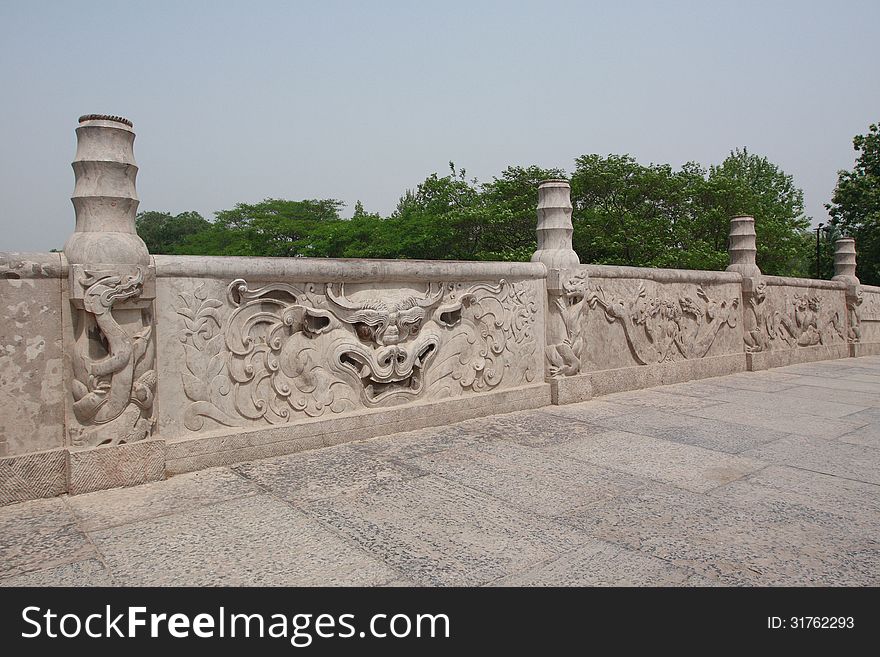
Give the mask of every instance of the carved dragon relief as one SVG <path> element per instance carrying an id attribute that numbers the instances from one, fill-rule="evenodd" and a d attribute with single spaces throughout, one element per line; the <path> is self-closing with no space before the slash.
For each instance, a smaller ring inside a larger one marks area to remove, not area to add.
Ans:
<path id="1" fill-rule="evenodd" d="M 85 290 L 82 299 L 82 308 L 77 314 L 76 337 L 71 361 L 74 377 L 71 382 L 74 414 L 79 426 L 70 428 L 71 442 L 76 446 L 94 446 L 104 444 L 119 444 L 141 440 L 152 433 L 155 425 L 152 408 L 157 377 L 155 367 L 155 344 L 152 333 L 152 314 L 149 304 L 117 311 L 136 315 L 134 325 L 121 326 L 113 310 L 128 301 L 142 296 L 145 272 L 140 266 L 135 274 L 120 274 L 113 271 L 84 269 L 78 272 L 77 283 Z"/>
<path id="2" fill-rule="evenodd" d="M 586 349 L 585 326 L 585 315 L 588 309 L 601 309 L 607 322 L 621 325 L 631 354 L 636 363 L 642 365 L 682 359 L 702 358 L 707 354 L 719 331 L 726 326 L 736 328 L 738 297 L 725 300 L 717 300 L 710 297 L 697 285 L 694 295 L 685 295 L 676 299 L 660 296 L 650 298 L 643 282 L 632 299 L 618 298 L 608 295 L 601 285 L 588 286 L 586 272 L 576 272 L 562 283 L 562 291 L 551 296 L 552 310 L 561 320 L 566 338 L 561 343 L 548 345 L 546 352 L 550 376 L 566 376 L 578 373 Z"/>
<path id="3" fill-rule="evenodd" d="M 857 286 L 851 295 L 848 290 L 846 298 L 846 302 L 848 317 L 848 325 L 847 340 L 851 343 L 858 343 L 861 339 L 861 307 L 864 301 L 864 296 L 861 290 Z"/>
<path id="4" fill-rule="evenodd" d="M 752 353 L 782 348 L 790 348 L 832 344 L 839 341 L 852 341 L 852 336 L 858 334 L 858 321 L 852 324 L 854 316 L 850 316 L 851 326 L 856 327 L 856 333 L 847 337 L 841 312 L 823 305 L 819 295 L 795 294 L 791 297 L 781 294 L 776 294 L 769 298 L 766 284 L 762 281 L 748 297 L 744 336 L 745 350 Z"/>
<path id="5" fill-rule="evenodd" d="M 515 387 L 535 379 L 534 354 L 538 345 L 533 331 L 538 307 L 532 288 L 525 283 L 502 280 L 495 284 L 431 283 L 422 294 L 407 290 L 360 291 L 347 295 L 343 284 L 270 284 L 253 289 L 243 279 L 237 279 L 228 285 L 225 302 L 208 297 L 203 287 L 180 295 L 183 303 L 177 310 L 185 326 L 179 337 L 185 349 L 187 372 L 182 375 L 184 391 L 190 403 L 185 412 L 184 425 L 191 430 L 201 430 L 207 418 L 228 427 L 257 423 L 282 424 L 294 419 L 459 395 L 466 390 L 481 392 L 502 384 Z"/>

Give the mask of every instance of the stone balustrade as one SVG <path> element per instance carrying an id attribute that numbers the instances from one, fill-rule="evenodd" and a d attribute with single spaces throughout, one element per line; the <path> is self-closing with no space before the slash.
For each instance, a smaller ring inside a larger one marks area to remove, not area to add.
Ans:
<path id="1" fill-rule="evenodd" d="M 757 265 L 753 217 L 731 219 L 730 266 L 726 272 L 671 270 L 580 264 L 572 246 L 570 187 L 566 181 L 547 181 L 538 188 L 538 249 L 529 263 L 150 256 L 133 228 L 137 202 L 132 123 L 118 117 L 91 115 L 81 118 L 74 166 L 76 227 L 61 254 L 0 254 L 0 292 L 4 300 L 0 326 L 0 394 L 4 400 L 0 426 L 0 503 L 144 483 L 178 473 L 520 409 L 581 401 L 613 392 L 815 360 L 880 353 L 880 288 L 861 285 L 855 275 L 855 243 L 849 238 L 836 242 L 834 281 L 763 276 Z"/>

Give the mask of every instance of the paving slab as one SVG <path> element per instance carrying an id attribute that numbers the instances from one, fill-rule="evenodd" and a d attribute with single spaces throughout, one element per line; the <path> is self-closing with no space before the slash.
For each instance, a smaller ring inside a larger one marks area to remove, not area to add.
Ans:
<path id="1" fill-rule="evenodd" d="M 101 562 L 96 559 L 90 559 L 83 561 L 74 562 L 52 568 L 30 571 L 22 574 L 4 578 L 0 578 L 0 587 L 87 587 L 112 586 L 116 584 L 115 580 Z"/>
<path id="2" fill-rule="evenodd" d="M 638 586 L 647 583 L 651 586 L 693 586 L 692 578 L 697 576 L 693 570 L 676 566 L 662 559 L 599 540 L 593 540 L 547 563 L 539 565 L 521 573 L 491 583 L 496 586 Z"/>
<path id="3" fill-rule="evenodd" d="M 0 577 L 16 575 L 32 570 L 50 568 L 70 562 L 82 560 L 96 556 L 93 547 L 76 523 L 73 515 L 62 497 L 32 501 L 0 507 Z"/>
<path id="4" fill-rule="evenodd" d="M 730 455 L 707 449 L 622 431 L 610 430 L 597 435 L 573 440 L 564 446 L 553 448 L 556 454 L 660 482 L 665 482 L 695 492 L 702 493 L 765 467 L 766 463 L 756 459 Z"/>
<path id="5" fill-rule="evenodd" d="M 848 416 L 836 419 L 820 417 L 803 412 L 763 406 L 756 406 L 747 402 L 741 402 L 709 407 L 687 412 L 689 416 L 747 426 L 763 432 L 768 431 L 829 439 L 841 436 L 865 425 L 866 423 Z"/>
<path id="6" fill-rule="evenodd" d="M 819 438 L 790 436 L 746 451 L 743 455 L 774 463 L 783 464 L 812 471 L 817 473 L 828 474 L 873 484 L 880 485 L 880 470 L 876 458 L 876 450 L 859 445 L 854 445 L 838 441 L 830 441 Z"/>
<path id="7" fill-rule="evenodd" d="M 234 498 L 258 493 L 260 489 L 253 483 L 224 467 L 174 476 L 166 480 L 129 488 L 118 489 L 110 496 L 104 491 L 68 497 L 68 503 L 83 530 L 92 531 L 174 513 Z"/>
<path id="8" fill-rule="evenodd" d="M 304 514 L 281 501 L 266 495 L 254 495 L 203 507 L 188 511 L 89 533 L 117 584 L 129 586 L 172 586 L 249 585 L 254 586 L 379 585 L 399 578 L 399 573 L 328 530 Z"/>
<path id="9" fill-rule="evenodd" d="M 307 512 L 344 535 L 367 551 L 391 565 L 407 579 L 421 585 L 443 585 L 472 586 L 486 584 L 511 573 L 523 570 L 580 545 L 585 539 L 577 530 L 512 509 L 493 497 L 434 475 L 419 478 L 394 484 L 372 493 L 336 497 L 311 503 L 306 508 Z"/>
<path id="10" fill-rule="evenodd" d="M 818 525 L 782 515 L 769 513 L 761 507 L 735 505 L 712 495 L 696 495 L 669 486 L 659 485 L 639 489 L 615 498 L 606 504 L 579 510 L 568 517 L 566 521 L 599 539 L 663 559 L 679 567 L 690 569 L 707 578 L 726 585 L 835 585 L 857 583 L 875 585 L 880 581 L 880 544 L 871 539 L 825 531 Z"/>
<path id="11" fill-rule="evenodd" d="M 413 467 L 368 454 L 350 445 L 341 445 L 294 455 L 288 455 L 248 462 L 231 467 L 232 471 L 272 491 L 278 496 L 288 501 L 305 501 L 322 499 L 363 489 L 375 489 L 394 482 L 420 476 L 424 474 Z"/>
<path id="12" fill-rule="evenodd" d="M 577 461 L 565 455 L 513 444 L 492 442 L 479 445 L 475 448 L 466 448 L 425 455 L 409 461 L 421 469 L 493 496 L 520 510 L 550 517 L 589 504 L 598 504 L 627 490 L 647 484 L 647 480 L 621 472 Z"/>

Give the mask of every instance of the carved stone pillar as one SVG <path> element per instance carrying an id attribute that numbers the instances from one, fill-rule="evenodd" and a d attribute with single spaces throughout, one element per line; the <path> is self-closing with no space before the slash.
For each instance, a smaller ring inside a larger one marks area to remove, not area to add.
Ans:
<path id="1" fill-rule="evenodd" d="M 577 267 L 580 263 L 578 256 L 572 247 L 572 238 L 573 228 L 571 220 L 572 208 L 569 182 L 562 180 L 550 180 L 540 183 L 538 190 L 537 223 L 537 249 L 531 258 L 531 262 L 543 262 L 549 270 Z"/>
<path id="2" fill-rule="evenodd" d="M 847 317 L 847 334 L 849 343 L 859 343 L 861 338 L 861 325 L 860 309 L 863 299 L 859 280 L 856 275 L 856 268 L 857 264 L 855 242 L 854 238 L 842 238 L 835 241 L 834 268 L 835 274 L 832 280 L 845 282 L 847 286 L 846 295 Z"/>
<path id="3" fill-rule="evenodd" d="M 755 220 L 750 216 L 736 216 L 731 218 L 728 246 L 730 265 L 725 269 L 742 274 L 743 330 L 744 348 L 747 353 L 761 352 L 768 349 L 767 326 L 766 286 L 762 279 L 762 273 L 756 262 L 756 243 Z"/>
<path id="4" fill-rule="evenodd" d="M 577 338 L 581 330 L 580 321 L 583 310 L 587 283 L 586 272 L 575 270 L 581 262 L 572 247 L 573 226 L 571 221 L 572 207 L 569 182 L 562 180 L 549 180 L 541 183 L 538 189 L 537 224 L 537 249 L 531 258 L 532 262 L 543 262 L 548 270 L 547 286 L 548 298 L 545 351 L 548 377 L 553 378 L 577 374 L 580 369 L 580 342 Z"/>
<path id="5" fill-rule="evenodd" d="M 64 252 L 69 264 L 68 294 L 72 308 L 72 322 L 65 340 L 71 375 L 67 423 L 69 447 L 90 447 L 107 444 L 114 445 L 142 440 L 152 434 L 154 426 L 153 404 L 156 385 L 155 344 L 153 310 L 155 295 L 155 272 L 146 246 L 136 233 L 135 218 L 138 202 L 135 185 L 137 170 L 133 153 L 134 134 L 131 122 L 124 118 L 104 115 L 88 115 L 80 118 L 77 130 L 77 149 L 74 162 L 75 188 L 72 200 L 76 215 L 75 231 L 66 242 Z"/>
<path id="6" fill-rule="evenodd" d="M 760 277 L 761 272 L 756 263 L 756 238 L 754 218 L 749 216 L 736 216 L 731 219 L 730 226 L 728 249 L 730 263 L 726 270 L 742 273 L 743 277 L 755 278 Z"/>

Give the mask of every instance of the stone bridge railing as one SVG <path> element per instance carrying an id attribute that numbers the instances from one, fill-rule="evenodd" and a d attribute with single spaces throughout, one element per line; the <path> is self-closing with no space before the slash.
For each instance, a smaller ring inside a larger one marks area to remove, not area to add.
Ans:
<path id="1" fill-rule="evenodd" d="M 547 181 L 538 190 L 538 248 L 531 263 L 393 261 L 164 256 L 151 256 L 133 227 L 137 205 L 132 124 L 121 118 L 91 115 L 81 118 L 74 164 L 76 227 L 62 254 L 0 254 L 2 313 L 0 320 L 0 503 L 142 483 L 183 472 L 521 409 L 573 402 L 612 392 L 815 360 L 880 353 L 880 288 L 861 286 L 855 276 L 855 247 L 851 239 L 837 241 L 834 281 L 764 277 L 755 264 L 754 219 L 739 216 L 731 221 L 731 264 L 727 272 L 666 270 L 579 264 L 571 245 L 571 205 L 566 181 Z"/>

